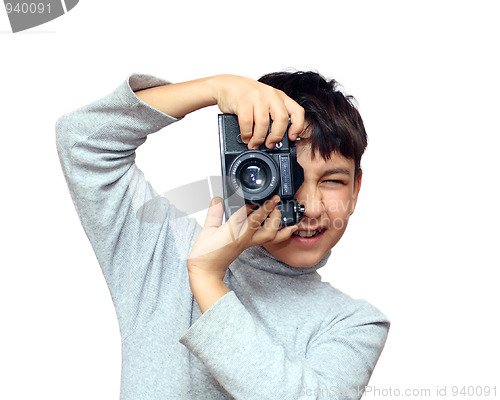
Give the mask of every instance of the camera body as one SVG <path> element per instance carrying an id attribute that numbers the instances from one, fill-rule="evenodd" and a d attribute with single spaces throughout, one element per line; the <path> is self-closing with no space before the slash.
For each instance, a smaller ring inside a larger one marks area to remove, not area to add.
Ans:
<path id="1" fill-rule="evenodd" d="M 296 192 L 302 184 L 304 179 L 303 170 L 297 160 L 295 143 L 289 140 L 287 131 L 282 140 L 272 149 L 267 149 L 263 143 L 258 150 L 248 150 L 247 145 L 242 141 L 237 116 L 232 114 L 219 114 L 219 134 L 224 202 L 226 219 L 245 204 L 260 205 L 277 193 L 282 201 L 277 205 L 281 213 L 281 226 L 296 225 L 304 215 L 304 206 L 300 205 L 294 198 Z"/>

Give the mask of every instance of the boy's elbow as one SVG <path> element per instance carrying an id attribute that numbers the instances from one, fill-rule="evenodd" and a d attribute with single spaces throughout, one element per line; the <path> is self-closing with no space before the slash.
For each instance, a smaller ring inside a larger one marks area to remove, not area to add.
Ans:
<path id="1" fill-rule="evenodd" d="M 59 152 L 65 147 L 67 146 L 68 139 L 68 135 L 66 135 L 66 131 L 68 130 L 67 121 L 67 117 L 68 116 L 64 115 L 63 116 L 59 118 L 56 122 L 55 126 L 56 138 L 56 142 L 57 148 Z"/>
<path id="2" fill-rule="evenodd" d="M 72 147 L 77 141 L 76 135 L 74 134 L 75 130 L 75 120 L 71 112 L 62 116 L 57 120 L 55 125 L 56 141 L 56 145 L 59 156 L 62 160 L 67 155 Z"/>

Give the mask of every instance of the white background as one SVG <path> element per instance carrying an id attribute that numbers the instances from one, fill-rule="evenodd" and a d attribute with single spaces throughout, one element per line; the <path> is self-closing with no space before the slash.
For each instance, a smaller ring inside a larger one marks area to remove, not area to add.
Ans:
<path id="1" fill-rule="evenodd" d="M 0 399 L 118 399 L 120 375 L 120 337 L 109 292 L 72 204 L 58 161 L 53 126 L 60 115 L 108 94 L 132 72 L 151 73 L 175 82 L 220 73 L 232 73 L 256 78 L 267 72 L 288 68 L 313 69 L 338 80 L 357 99 L 369 136 L 369 146 L 363 161 L 364 179 L 357 209 L 349 227 L 321 275 L 349 295 L 366 299 L 381 309 L 393 320 L 389 339 L 370 383 L 372 389 L 386 390 L 373 397 L 387 397 L 388 390 L 432 389 L 447 387 L 448 399 L 453 386 L 495 386 L 500 398 L 498 283 L 499 196 L 498 173 L 500 64 L 498 54 L 500 31 L 496 1 L 254 1 L 241 5 L 234 1 L 166 1 L 82 0 L 69 14 L 23 33 L 11 34 L 5 10 L 0 9 L 0 96 L 1 174 L 0 369 Z M 194 114 L 152 138 L 138 151 L 138 164 L 159 192 L 220 172 L 215 107 Z"/>

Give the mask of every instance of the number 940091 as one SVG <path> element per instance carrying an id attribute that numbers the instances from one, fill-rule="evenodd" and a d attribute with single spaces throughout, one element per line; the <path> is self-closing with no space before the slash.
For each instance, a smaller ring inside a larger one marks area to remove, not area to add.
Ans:
<path id="1" fill-rule="evenodd" d="M 50 3 L 45 4 L 43 3 L 14 3 L 16 4 L 9 3 L 5 3 L 7 13 L 30 14 L 42 14 L 46 13 L 50 14 L 51 10 Z"/>

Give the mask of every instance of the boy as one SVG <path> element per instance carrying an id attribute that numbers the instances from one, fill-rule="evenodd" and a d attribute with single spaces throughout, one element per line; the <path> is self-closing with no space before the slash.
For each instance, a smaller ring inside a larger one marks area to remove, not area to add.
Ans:
<path id="1" fill-rule="evenodd" d="M 348 99 L 337 90 L 334 81 L 327 81 L 317 73 L 272 73 L 256 81 L 242 77 L 222 75 L 172 85 L 150 76 L 133 75 L 110 95 L 88 106 L 62 117 L 57 124 L 57 143 L 63 169 L 73 200 L 107 281 L 117 313 L 122 339 L 122 374 L 121 399 L 275 399 L 360 398 L 385 343 L 389 325 L 385 316 L 366 302 L 352 299 L 322 281 L 316 271 L 325 264 L 332 248 L 341 237 L 354 210 L 361 183 L 360 158 L 366 146 L 366 136 L 361 118 Z M 135 150 L 153 133 L 191 112 L 216 103 L 222 112 L 237 114 L 243 141 L 255 149 L 262 143 L 271 148 L 283 138 L 290 118 L 289 139 L 302 138 L 297 144 L 298 160 L 304 170 L 304 182 L 295 196 L 305 207 L 305 217 L 298 225 L 279 229 L 280 214 L 276 207 L 279 197 L 275 196 L 256 210 L 244 206 L 222 225 L 223 208 L 220 199 L 213 199 L 203 228 L 169 204 L 168 200 L 156 194 L 134 163 Z M 273 121 L 270 134 L 266 136 L 270 117 Z"/>

